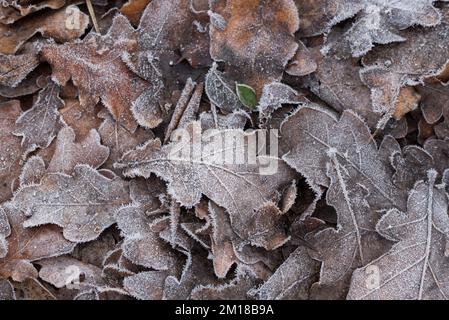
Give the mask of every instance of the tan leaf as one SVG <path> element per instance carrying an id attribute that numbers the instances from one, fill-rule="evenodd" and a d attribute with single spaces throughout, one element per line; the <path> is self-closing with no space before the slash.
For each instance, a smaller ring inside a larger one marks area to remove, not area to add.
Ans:
<path id="1" fill-rule="evenodd" d="M 222 2 L 218 2 L 210 9 L 223 17 L 225 24 L 224 28 L 211 25 L 211 57 L 217 61 L 223 61 L 228 65 L 227 71 L 234 80 L 252 86 L 260 95 L 264 84 L 280 79 L 287 63 L 294 55 L 298 46 L 292 35 L 298 30 L 299 24 L 298 14 L 295 4 L 292 0 L 271 1 L 251 0 L 228 0 L 224 6 Z"/>
<path id="2" fill-rule="evenodd" d="M 129 192 L 127 183 L 116 176 L 111 178 L 106 177 L 87 165 L 80 164 L 75 167 L 72 176 L 60 173 L 48 174 L 41 179 L 40 184 L 27 185 L 21 188 L 14 196 L 14 202 L 16 206 L 31 216 L 24 224 L 25 227 L 39 226 L 45 224 L 55 224 L 64 228 L 64 237 L 75 242 L 85 242 L 97 238 L 101 232 L 115 222 L 113 215 L 116 210 L 129 202 Z"/>
<path id="3" fill-rule="evenodd" d="M 0 38 L 0 52 L 6 54 L 15 54 L 25 42 L 38 33 L 47 38 L 51 38 L 62 42 L 76 39 L 84 33 L 88 25 L 89 19 L 87 15 L 83 13 L 75 6 L 70 6 L 69 9 L 62 9 L 55 11 L 46 12 L 40 15 L 38 19 L 26 19 L 19 21 L 13 25 L 6 25 L 0 24 L 0 34 L 5 35 Z M 79 18 L 77 28 L 67 27 L 67 22 L 75 13 Z"/>
<path id="4" fill-rule="evenodd" d="M 124 4 L 120 10 L 122 14 L 126 16 L 130 21 L 133 25 L 138 25 L 141 17 L 145 8 L 151 1 L 152 0 L 129 0 L 128 2 Z"/>
<path id="5" fill-rule="evenodd" d="M 47 0 L 31 1 L 27 1 L 5 0 L 0 8 L 0 22 L 4 24 L 10 24 L 30 14 L 47 8 L 54 9 L 59 9 L 65 4 L 66 0 Z M 7 4 L 8 6 L 4 5 Z"/>
<path id="6" fill-rule="evenodd" d="M 64 124 L 61 118 L 58 110 L 64 106 L 64 101 L 59 98 L 60 87 L 55 83 L 50 81 L 46 88 L 41 91 L 37 100 L 33 107 L 25 112 L 17 119 L 13 134 L 18 136 L 22 136 L 22 146 L 27 154 L 39 148 L 47 148 L 53 140 L 60 129 Z"/>
<path id="7" fill-rule="evenodd" d="M 8 55 L 0 54 L 0 85 L 12 87 L 16 87 L 34 68 L 36 68 L 39 63 L 39 59 L 35 53 L 25 53 L 18 55 Z"/>
<path id="8" fill-rule="evenodd" d="M 90 34 L 80 42 L 67 43 L 62 45 L 54 44 L 46 45 L 42 50 L 42 57 L 52 65 L 54 78 L 63 86 L 70 78 L 79 89 L 81 107 L 94 106 L 101 100 L 117 121 L 131 132 L 136 130 L 137 124 L 130 109 L 131 105 L 149 85 L 146 81 L 137 76 L 130 71 L 122 60 L 123 56 L 128 54 L 136 49 L 135 31 L 124 16 L 119 15 L 114 18 L 113 24 L 106 35 L 102 36 L 94 33 Z"/>
<path id="9" fill-rule="evenodd" d="M 6 203 L 0 208 L 8 218 L 11 228 L 11 235 L 7 237 L 8 245 L 8 253 L 4 258 L 0 259 L 0 276 L 3 278 L 11 277 L 14 281 L 23 281 L 28 278 L 36 278 L 38 274 L 31 262 L 45 258 L 52 257 L 68 253 L 72 251 L 75 245 L 64 238 L 59 227 L 50 225 L 37 228 L 24 228 L 23 224 L 27 217 L 19 210 L 14 207 L 12 203 Z"/>

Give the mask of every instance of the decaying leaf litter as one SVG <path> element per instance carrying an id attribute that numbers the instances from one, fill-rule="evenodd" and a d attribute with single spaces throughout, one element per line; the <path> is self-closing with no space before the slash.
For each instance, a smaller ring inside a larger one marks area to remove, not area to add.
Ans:
<path id="1" fill-rule="evenodd" d="M 131 0 L 125 1 L 3 0 L 0 7 L 0 299 L 443 299 L 449 298 L 447 244 L 449 233 L 448 198 L 449 186 L 449 1 L 417 0 L 279 0 Z M 188 160 L 170 157 L 179 146 L 175 137 L 181 128 L 191 136 L 184 142 L 194 154 L 203 150 L 220 150 L 228 134 L 245 143 L 228 147 L 248 154 L 261 133 L 265 136 L 254 158 L 232 163 L 218 163 L 214 151 L 199 159 Z M 196 132 L 214 132 L 210 137 L 195 139 Z M 273 170 L 261 175 L 270 163 Z"/>

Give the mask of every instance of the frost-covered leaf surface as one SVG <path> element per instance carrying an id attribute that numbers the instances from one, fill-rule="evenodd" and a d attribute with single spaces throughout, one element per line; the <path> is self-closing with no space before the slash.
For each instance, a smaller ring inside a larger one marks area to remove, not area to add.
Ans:
<path id="1" fill-rule="evenodd" d="M 447 299 L 448 295 L 447 274 L 447 265 L 446 244 L 449 228 L 449 222 L 447 212 L 447 196 L 440 186 L 436 184 L 437 171 L 429 170 L 427 181 L 420 181 L 410 193 L 406 213 L 394 209 L 389 211 L 378 223 L 376 228 L 380 234 L 387 238 L 398 242 L 386 253 L 363 268 L 359 269 L 354 272 L 348 297 L 350 299 Z M 370 274 L 369 269 L 375 270 L 379 278 L 376 286 L 367 286 L 366 277 Z"/>
<path id="2" fill-rule="evenodd" d="M 53 71 L 53 77 L 61 84 L 65 84 L 70 78 L 79 89 L 81 106 L 93 106 L 100 100 L 109 110 L 117 121 L 129 130 L 134 131 L 137 125 L 131 111 L 131 105 L 149 85 L 146 81 L 131 72 L 122 59 L 124 55 L 132 53 L 136 48 L 136 35 L 134 30 L 127 19 L 119 15 L 115 19 L 108 33 L 103 36 L 92 33 L 80 42 L 73 42 L 62 44 L 47 44 L 42 50 L 42 57 L 52 65 Z"/>
<path id="3" fill-rule="evenodd" d="M 55 224 L 63 227 L 65 237 L 74 242 L 84 242 L 96 239 L 103 230 L 113 224 L 115 220 L 112 214 L 121 206 L 129 202 L 129 195 L 127 189 L 127 183 L 115 176 L 109 179 L 87 165 L 78 165 L 74 168 L 72 176 L 61 173 L 51 173 L 44 176 L 39 184 L 23 186 L 15 195 L 13 200 L 16 206 L 31 217 L 24 224 L 25 228 L 47 224 Z"/>
<path id="4" fill-rule="evenodd" d="M 0 199 L 2 202 L 8 200 L 12 194 L 12 185 L 14 181 L 20 173 L 22 163 L 21 162 L 21 157 L 24 149 L 22 147 L 20 138 L 14 135 L 12 131 L 14 130 L 16 121 L 19 117 L 22 111 L 19 100 L 11 100 L 0 104 L 1 113 L 0 122 L 0 136 L 1 140 L 0 149 L 1 156 L 0 157 L 0 178 L 2 182 L 0 186 L 1 193 L 0 194 Z"/>
<path id="5" fill-rule="evenodd" d="M 59 97 L 60 89 L 58 85 L 54 82 L 50 82 L 39 94 L 38 99 L 32 108 L 23 113 L 16 121 L 16 125 L 13 133 L 18 136 L 22 136 L 22 146 L 27 152 L 31 152 L 38 148 L 45 148 L 49 146 L 59 130 L 63 125 L 63 121 L 58 110 L 64 106 L 64 101 Z"/>
<path id="6" fill-rule="evenodd" d="M 117 164 L 117 168 L 123 168 L 126 176 L 140 176 L 148 178 L 153 172 L 168 182 L 168 192 L 183 205 L 189 207 L 193 206 L 199 202 L 202 194 L 228 210 L 235 230 L 243 239 L 248 240 L 259 246 L 274 247 L 287 239 L 281 235 L 281 228 L 275 225 L 283 218 L 273 201 L 277 201 L 279 194 L 273 191 L 289 183 L 294 175 L 282 160 L 265 156 L 257 157 L 255 164 L 248 163 L 224 165 L 219 162 L 214 162 L 221 157 L 226 158 L 226 150 L 221 145 L 220 139 L 214 138 L 204 145 L 194 140 L 192 135 L 193 153 L 201 153 L 201 149 L 215 151 L 200 159 L 176 157 L 176 142 L 162 147 L 160 141 L 153 140 L 134 150 L 127 152 Z M 234 150 L 236 154 L 248 148 L 246 145 L 254 134 L 245 134 L 242 130 L 227 131 L 229 135 L 241 140 L 244 144 L 231 144 L 231 148 L 242 150 Z M 266 165 L 273 165 L 278 169 L 275 174 L 263 176 L 263 170 Z M 192 134 L 199 129 L 199 124 L 195 122 L 189 125 L 188 129 Z M 265 227 L 271 229 L 267 235 L 259 239 L 258 232 Z M 223 139 L 226 132 L 213 133 Z M 265 241 L 271 242 L 270 238 L 275 243 L 265 243 Z M 246 190 L 245 194 L 240 190 Z"/>
<path id="7" fill-rule="evenodd" d="M 4 278 L 10 278 L 16 281 L 22 281 L 28 278 L 33 278 L 37 276 L 37 270 L 31 262 L 37 260 L 69 253 L 73 250 L 75 244 L 67 240 L 62 236 L 62 232 L 59 227 L 50 225 L 38 228 L 24 228 L 23 224 L 27 217 L 11 203 L 5 203 L 1 208 L 2 215 L 7 217 L 11 228 L 10 234 L 6 239 L 8 243 L 8 253 L 4 257 L 0 259 L 0 275 Z"/>
<path id="8" fill-rule="evenodd" d="M 298 30 L 299 24 L 298 14 L 293 0 L 283 0 L 275 2 L 257 1 L 242 1 L 227 1 L 225 5 L 218 2 L 213 1 L 212 11 L 222 16 L 226 24 L 224 28 L 211 24 L 211 57 L 217 61 L 224 61 L 228 66 L 227 72 L 234 76 L 238 82 L 250 85 L 259 94 L 267 80 L 271 81 L 279 79 L 285 66 L 295 53 L 298 46 L 292 35 Z M 251 30 L 258 29 L 257 33 Z"/>
<path id="9" fill-rule="evenodd" d="M 0 0 L 0 300 L 279 300 L 354 299 L 445 299 L 449 297 L 447 263 L 449 172 L 449 0 L 413 0 L 99 0 L 79 1 L 57 0 Z"/>
<path id="10" fill-rule="evenodd" d="M 354 23 L 351 25 L 340 35 L 335 40 L 330 42 L 324 50 L 339 55 L 337 56 L 346 57 L 350 56 L 359 57 L 365 54 L 376 44 L 386 44 L 404 41 L 408 38 L 401 35 L 399 31 L 416 25 L 426 27 L 437 26 L 441 20 L 441 15 L 437 8 L 432 5 L 436 1 L 430 0 L 391 1 L 387 0 L 342 0 L 336 2 L 337 10 L 328 25 L 329 27 L 354 16 L 352 15 L 356 15 Z"/>

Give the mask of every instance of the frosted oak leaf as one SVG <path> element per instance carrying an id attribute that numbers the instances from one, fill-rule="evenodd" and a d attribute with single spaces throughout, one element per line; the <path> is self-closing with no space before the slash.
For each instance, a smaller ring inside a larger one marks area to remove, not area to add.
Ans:
<path id="1" fill-rule="evenodd" d="M 231 78 L 239 82 L 249 84 L 259 96 L 265 83 L 279 80 L 288 62 L 294 55 L 298 46 L 292 35 L 298 30 L 299 22 L 297 8 L 292 0 L 272 1 L 250 0 L 235 0 L 237 1 L 215 2 L 211 9 L 215 13 L 220 14 L 226 22 L 224 29 L 211 24 L 210 29 L 211 45 L 210 50 L 212 58 L 216 61 L 224 61 L 227 67 L 226 71 Z"/>
<path id="2" fill-rule="evenodd" d="M 58 110 L 64 106 L 64 101 L 59 97 L 60 87 L 55 83 L 50 81 L 46 87 L 40 92 L 37 100 L 33 107 L 22 114 L 17 120 L 13 133 L 18 136 L 22 136 L 22 146 L 26 151 L 26 153 L 32 152 L 38 148 L 47 148 L 56 136 L 58 132 L 64 124 L 62 119 Z"/>
<path id="3" fill-rule="evenodd" d="M 82 108 L 89 105 L 94 106 L 100 99 L 118 122 L 131 132 L 135 131 L 137 124 L 130 109 L 133 102 L 149 87 L 150 84 L 129 70 L 122 58 L 137 49 L 136 32 L 124 16 L 117 15 L 114 19 L 111 27 L 106 35 L 101 36 L 93 32 L 81 41 L 62 44 L 50 44 L 43 47 L 42 52 L 43 58 L 51 64 L 53 71 L 53 77 L 61 84 L 65 84 L 70 78 L 80 91 L 80 101 Z"/>
<path id="4" fill-rule="evenodd" d="M 417 25 L 425 27 L 432 27 L 438 25 L 441 20 L 441 15 L 438 9 L 433 6 L 434 0 L 414 0 L 400 1 L 378 0 L 364 0 L 360 1 L 348 0 L 340 0 L 334 5 L 337 9 L 332 18 L 328 23 L 329 28 L 355 15 L 355 21 L 346 28 L 341 35 L 327 42 L 323 52 L 335 54 L 339 57 L 361 57 L 373 48 L 375 44 L 386 44 L 405 41 L 408 39 L 414 43 L 413 37 L 406 37 L 398 31 Z"/>
<path id="5" fill-rule="evenodd" d="M 354 272 L 349 293 L 347 299 L 432 299 L 447 299 L 449 294 L 447 279 L 448 260 L 447 255 L 447 241 L 449 233 L 449 222 L 447 214 L 447 197 L 443 189 L 435 181 L 437 174 L 433 169 L 428 171 L 428 181 L 419 181 L 408 197 L 407 214 L 392 208 L 378 223 L 376 229 L 380 234 L 389 239 L 397 242 L 389 251 L 363 268 L 358 269 Z M 369 274 L 366 270 L 372 266 L 376 266 L 379 270 L 379 278 L 378 285 L 373 287 L 366 285 L 366 279 Z"/>
<path id="6" fill-rule="evenodd" d="M 0 209 L 3 215 L 7 217 L 11 226 L 11 230 L 10 235 L 6 238 L 8 242 L 8 252 L 5 257 L 0 258 L 0 277 L 5 278 L 11 277 L 14 281 L 22 281 L 28 278 L 36 278 L 38 273 L 31 262 L 45 258 L 70 253 L 76 244 L 65 239 L 59 227 L 52 225 L 42 226 L 38 228 L 24 228 L 23 224 L 27 217 L 21 211 L 14 207 L 13 203 L 7 202 Z"/>
<path id="7" fill-rule="evenodd" d="M 245 133 L 240 130 L 233 130 L 215 131 L 205 135 L 203 141 L 194 138 L 198 132 L 199 124 L 195 122 L 186 127 L 189 133 L 189 140 L 182 143 L 172 143 L 161 147 L 160 140 L 151 140 L 141 147 L 126 153 L 116 166 L 124 170 L 126 176 L 141 176 L 147 178 L 154 173 L 168 182 L 168 193 L 184 206 L 191 207 L 199 202 L 202 194 L 227 210 L 231 217 L 232 226 L 239 236 L 257 245 L 269 248 L 275 248 L 287 240 L 286 235 L 281 236 L 282 227 L 278 223 L 283 220 L 282 214 L 275 204 L 280 195 L 278 189 L 290 183 L 294 179 L 294 174 L 282 161 L 275 157 L 260 155 L 254 158 L 255 162 L 244 161 L 240 162 L 223 163 L 226 151 L 232 150 L 229 154 L 233 156 L 241 151 L 248 153 L 248 142 L 256 137 L 255 133 Z M 192 147 L 192 158 L 172 157 L 176 153 L 176 149 L 183 145 Z M 260 175 L 260 169 L 267 165 L 275 169 L 267 175 Z M 225 141 L 225 133 L 231 137 L 229 147 L 224 147 L 221 141 Z M 195 155 L 201 154 L 205 150 L 202 158 L 195 158 Z M 235 143 L 236 139 L 244 144 Z"/>
<path id="8" fill-rule="evenodd" d="M 102 231 L 114 223 L 114 212 L 129 201 L 129 194 L 127 183 L 112 173 L 108 174 L 113 178 L 107 178 L 87 165 L 80 164 L 75 167 L 72 176 L 61 173 L 46 174 L 41 180 L 39 184 L 33 184 L 22 187 L 15 195 L 14 202 L 16 206 L 31 216 L 24 224 L 25 228 L 45 224 L 55 224 L 64 228 L 64 237 L 74 242 L 84 242 L 92 240 L 98 237 Z"/>
<path id="9" fill-rule="evenodd" d="M 380 212 L 390 206 L 404 208 L 406 193 L 395 186 L 392 181 L 393 169 L 388 162 L 388 156 L 379 151 L 366 125 L 357 115 L 350 111 L 345 111 L 340 119 L 329 111 L 313 105 L 299 109 L 282 124 L 281 132 L 291 150 L 282 157 L 285 161 L 304 175 L 310 184 L 328 187 L 326 202 L 337 210 L 337 229 L 329 228 L 312 235 L 309 240 L 318 248 L 319 254 L 314 256 L 323 262 L 320 278 L 321 283 L 330 284 L 344 277 L 351 269 L 364 264 L 381 254 L 387 244 L 376 238 L 375 226 L 380 216 Z"/>

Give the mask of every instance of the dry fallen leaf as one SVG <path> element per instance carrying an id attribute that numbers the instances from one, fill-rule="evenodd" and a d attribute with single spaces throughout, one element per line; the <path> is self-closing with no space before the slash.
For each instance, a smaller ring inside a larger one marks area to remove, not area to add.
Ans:
<path id="1" fill-rule="evenodd" d="M 61 226 L 64 230 L 64 237 L 74 242 L 85 242 L 97 238 L 101 232 L 115 222 L 113 215 L 116 210 L 130 201 L 126 182 L 110 173 L 113 177 L 107 178 L 87 165 L 76 165 L 73 171 L 73 176 L 60 173 L 47 174 L 41 180 L 39 184 L 33 184 L 22 187 L 14 196 L 14 202 L 16 206 L 31 216 L 24 224 L 25 228 L 47 224 L 55 224 Z"/>
<path id="2" fill-rule="evenodd" d="M 27 19 L 21 20 L 12 25 L 4 25 L 0 23 L 0 33 L 4 35 L 0 40 L 0 52 L 4 54 L 13 54 L 17 52 L 27 40 L 31 39 L 35 34 L 40 33 L 43 37 L 50 38 L 60 41 L 68 41 L 76 39 L 82 35 L 88 26 L 89 20 L 87 15 L 80 11 L 77 6 L 70 6 L 63 9 L 42 13 L 38 19 Z M 76 26 L 68 28 L 67 23 L 75 14 L 78 18 Z"/>
<path id="3" fill-rule="evenodd" d="M 106 35 L 102 36 L 92 33 L 83 39 L 82 43 L 73 42 L 60 45 L 56 44 L 50 44 L 43 47 L 41 56 L 52 65 L 53 77 L 61 84 L 65 84 L 70 78 L 80 91 L 80 101 L 82 107 L 89 106 L 94 107 L 97 102 L 101 100 L 118 122 L 131 132 L 136 131 L 137 125 L 130 108 L 132 104 L 149 85 L 146 81 L 135 75 L 128 69 L 122 58 L 136 49 L 135 31 L 124 16 L 119 16 L 114 17 L 114 22 Z"/>
<path id="4" fill-rule="evenodd" d="M 21 167 L 21 156 L 23 152 L 20 141 L 20 138 L 13 135 L 12 132 L 15 126 L 15 122 L 22 111 L 19 100 L 11 100 L 10 101 L 1 103 L 0 106 L 1 113 L 0 120 L 0 135 L 1 139 L 0 150 L 0 178 L 2 182 L 0 185 L 0 201 L 3 202 L 11 198 L 14 180 L 17 180 Z"/>
<path id="5" fill-rule="evenodd" d="M 329 52 L 341 57 L 360 57 L 366 54 L 376 44 L 388 44 L 394 42 L 400 42 L 409 39 L 398 31 L 417 25 L 425 27 L 432 27 L 438 25 L 441 20 L 441 15 L 437 8 L 433 7 L 434 0 L 411 0 L 407 1 L 369 0 L 355 1 L 357 0 L 338 0 L 336 5 L 337 9 L 327 27 L 334 25 L 356 15 L 355 22 L 350 26 L 336 39 L 328 44 L 324 51 Z"/>
<path id="6" fill-rule="evenodd" d="M 0 9 L 0 22 L 4 24 L 10 24 L 32 13 L 48 8 L 55 9 L 59 9 L 65 4 L 66 0 L 50 0 L 28 1 L 4 0 Z"/>
<path id="7" fill-rule="evenodd" d="M 447 215 L 447 196 L 435 182 L 437 172 L 429 169 L 427 182 L 419 181 L 409 195 L 407 214 L 396 210 L 390 210 L 379 222 L 376 228 L 380 234 L 387 238 L 398 242 L 394 245 L 392 249 L 363 268 L 356 270 L 353 276 L 350 290 L 347 299 L 424 299 L 428 300 L 447 299 L 448 291 L 445 272 L 447 264 L 446 245 L 449 228 L 449 223 Z M 379 277 L 376 285 L 368 285 L 367 277 L 372 274 L 373 269 Z"/>
<path id="8" fill-rule="evenodd" d="M 3 278 L 11 277 L 14 281 L 23 281 L 28 278 L 37 278 L 38 272 L 31 262 L 45 258 L 52 257 L 68 253 L 73 250 L 75 243 L 66 240 L 62 235 L 61 229 L 56 226 L 47 226 L 36 228 L 24 228 L 23 224 L 27 217 L 11 203 L 5 203 L 0 209 L 7 218 L 11 227 L 11 233 L 6 239 L 8 243 L 8 252 L 6 256 L 0 259 L 0 276 Z"/>
<path id="9" fill-rule="evenodd" d="M 34 69 L 38 66 L 39 60 L 36 54 L 32 53 L 23 53 L 25 54 L 13 55 L 8 55 L 0 54 L 0 84 L 4 86 L 15 87 Z"/>
<path id="10" fill-rule="evenodd" d="M 128 0 L 124 1 L 2 0 L 0 8 L 0 300 L 202 300 L 447 299 L 447 254 L 449 174 L 449 54 L 449 0 Z"/>
<path id="11" fill-rule="evenodd" d="M 201 150 L 215 150 L 216 152 L 194 162 L 189 159 L 176 157 L 172 158 L 172 148 L 176 148 L 176 144 L 172 143 L 162 147 L 159 140 L 151 140 L 141 147 L 126 153 L 115 166 L 124 170 L 125 177 L 141 176 L 148 178 L 151 173 L 155 173 L 169 183 L 168 192 L 184 206 L 191 207 L 198 203 L 202 194 L 206 196 L 229 211 L 234 229 L 240 237 L 257 245 L 261 245 L 267 248 L 277 247 L 287 240 L 286 236 L 279 238 L 275 231 L 276 228 L 283 229 L 278 224 L 282 219 L 282 214 L 272 201 L 276 201 L 279 195 L 274 190 L 289 183 L 294 177 L 293 173 L 282 161 L 265 156 L 258 156 L 255 164 L 244 163 L 242 164 L 218 165 L 214 163 L 215 158 L 224 156 L 224 150 L 217 138 L 210 141 L 204 145 L 193 142 L 193 150 L 201 154 Z M 256 173 L 267 165 L 273 165 L 277 167 L 277 174 L 262 176 Z M 265 239 L 257 236 L 259 228 L 270 228 L 275 227 Z M 234 130 L 233 134 L 247 142 L 251 135 L 246 134 L 242 131 Z M 187 129 L 191 132 L 198 130 L 199 124 L 194 122 Z M 239 190 L 245 190 L 250 196 L 243 193 Z M 217 133 L 221 135 L 225 133 Z"/>
<path id="12" fill-rule="evenodd" d="M 39 148 L 47 148 L 55 137 L 64 124 L 61 118 L 58 110 L 64 106 L 64 102 L 59 98 L 60 87 L 55 83 L 50 81 L 48 85 L 40 92 L 37 100 L 33 107 L 25 112 L 17 119 L 15 128 L 13 133 L 18 136 L 22 136 L 22 146 L 27 154 Z"/>
<path id="13" fill-rule="evenodd" d="M 285 0 L 274 2 L 269 2 L 257 0 L 236 0 L 234 1 L 227 1 L 225 5 L 219 2 L 211 7 L 212 11 L 220 16 L 225 22 L 224 26 L 217 26 L 212 23 L 210 31 L 211 43 L 211 56 L 216 61 L 224 61 L 227 66 L 226 72 L 236 81 L 250 85 L 260 94 L 264 84 L 274 81 L 279 80 L 287 63 L 294 55 L 298 46 L 293 37 L 299 26 L 298 14 L 294 2 L 290 0 Z"/>

